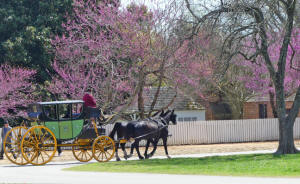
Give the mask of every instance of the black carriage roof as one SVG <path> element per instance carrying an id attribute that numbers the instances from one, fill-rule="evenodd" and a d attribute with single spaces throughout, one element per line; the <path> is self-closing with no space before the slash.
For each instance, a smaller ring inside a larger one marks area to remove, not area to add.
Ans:
<path id="1" fill-rule="evenodd" d="M 64 101 L 58 101 L 44 102 L 37 102 L 37 104 L 42 105 L 49 105 L 64 104 L 70 104 L 81 103 L 85 103 L 81 100 L 68 100 Z"/>

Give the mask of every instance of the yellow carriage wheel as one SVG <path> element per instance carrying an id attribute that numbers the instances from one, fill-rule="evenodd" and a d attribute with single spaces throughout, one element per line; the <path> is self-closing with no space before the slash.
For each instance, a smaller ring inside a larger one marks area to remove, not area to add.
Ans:
<path id="1" fill-rule="evenodd" d="M 86 162 L 90 161 L 93 157 L 91 142 L 91 140 L 89 139 L 77 139 L 79 140 L 75 140 L 73 144 L 77 144 L 73 146 L 72 147 L 72 152 L 74 156 L 78 161 L 82 162 Z"/>
<path id="2" fill-rule="evenodd" d="M 21 150 L 21 142 L 24 135 L 27 131 L 27 128 L 23 126 L 19 126 L 12 128 L 6 135 L 4 139 L 3 146 L 4 152 L 7 158 L 13 163 L 19 165 L 25 165 L 29 162 L 23 157 Z"/>
<path id="3" fill-rule="evenodd" d="M 112 159 L 114 155 L 115 151 L 115 144 L 113 140 L 110 137 L 106 136 L 99 136 L 94 140 L 92 148 L 93 156 L 97 161 L 102 162 L 106 162 Z"/>
<path id="4" fill-rule="evenodd" d="M 30 128 L 25 134 L 23 137 L 21 144 L 21 150 L 24 158 L 30 163 L 34 165 L 43 165 L 51 161 L 55 154 L 57 147 L 57 142 L 55 136 L 51 130 L 44 126 L 38 125 L 40 126 L 35 126 Z"/>

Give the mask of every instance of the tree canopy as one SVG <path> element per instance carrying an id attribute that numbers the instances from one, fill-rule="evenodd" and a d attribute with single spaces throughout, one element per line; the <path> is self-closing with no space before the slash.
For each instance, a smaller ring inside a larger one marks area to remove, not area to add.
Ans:
<path id="1" fill-rule="evenodd" d="M 275 90 L 276 106 L 279 122 L 279 146 L 276 153 L 280 154 L 293 153 L 299 152 L 294 145 L 293 134 L 293 126 L 300 107 L 300 86 L 297 87 L 295 98 L 291 110 L 287 114 L 285 100 L 285 89 L 284 82 L 286 77 L 288 53 L 292 38 L 296 34 L 291 34 L 296 23 L 295 19 L 297 15 L 296 4 L 297 0 L 259 1 L 260 0 L 246 1 L 242 0 L 230 1 L 225 1 L 221 0 L 214 3 L 208 3 L 200 0 L 193 4 L 190 0 L 185 0 L 186 6 L 193 18 L 194 24 L 193 33 L 198 31 L 200 26 L 207 26 L 212 27 L 211 32 L 221 30 L 224 36 L 224 40 L 222 46 L 222 57 L 229 65 L 235 56 L 242 56 L 246 60 L 254 62 L 257 59 L 262 58 Z M 278 38 L 281 38 L 278 48 L 278 53 L 277 62 L 272 62 L 274 54 L 273 50 L 270 50 L 271 46 Z M 253 44 L 248 45 L 250 39 Z"/>
<path id="2" fill-rule="evenodd" d="M 47 1 L 31 0 L 2 0 L 0 3 L 0 63 L 9 62 L 10 65 L 25 67 L 37 70 L 37 76 L 35 77 L 38 82 L 43 82 L 51 78 L 49 74 L 52 72 L 51 63 L 53 56 L 51 52 L 51 46 L 50 41 L 52 35 L 63 34 L 63 29 L 60 25 L 64 22 L 66 13 L 70 13 L 72 0 L 51 0 Z"/>

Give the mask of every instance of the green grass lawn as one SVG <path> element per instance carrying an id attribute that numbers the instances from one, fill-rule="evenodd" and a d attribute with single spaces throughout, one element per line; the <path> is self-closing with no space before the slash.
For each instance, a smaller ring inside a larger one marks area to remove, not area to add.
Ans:
<path id="1" fill-rule="evenodd" d="M 253 154 L 249 155 L 218 156 L 201 158 L 184 158 L 162 159 L 138 160 L 116 162 L 98 163 L 94 163 L 73 167 L 64 170 L 79 171 L 108 172 L 119 172 L 150 173 L 181 174 L 204 175 L 221 175 L 244 176 L 264 176 L 287 177 L 300 177 L 300 154 L 276 156 L 269 154 Z"/>

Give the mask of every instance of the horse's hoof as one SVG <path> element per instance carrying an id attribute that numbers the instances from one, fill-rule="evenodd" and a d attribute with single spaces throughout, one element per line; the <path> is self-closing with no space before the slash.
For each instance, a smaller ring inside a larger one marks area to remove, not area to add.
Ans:
<path id="1" fill-rule="evenodd" d="M 167 157 L 168 159 L 172 159 L 171 158 L 168 154 Z"/>
<path id="2" fill-rule="evenodd" d="M 144 160 L 144 157 L 139 157 L 140 160 Z"/>
<path id="3" fill-rule="evenodd" d="M 116 158 L 116 161 L 121 161 L 121 159 L 120 158 Z"/>

